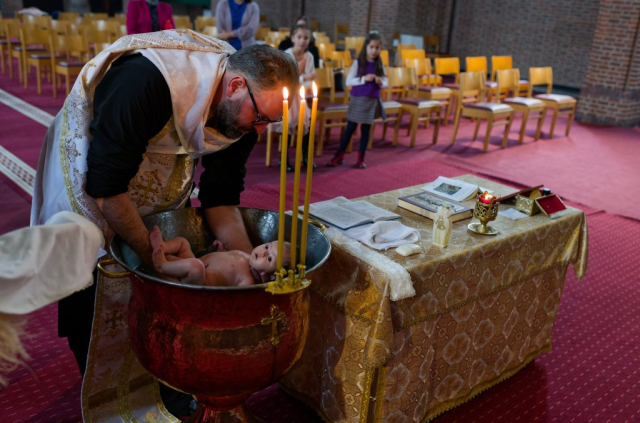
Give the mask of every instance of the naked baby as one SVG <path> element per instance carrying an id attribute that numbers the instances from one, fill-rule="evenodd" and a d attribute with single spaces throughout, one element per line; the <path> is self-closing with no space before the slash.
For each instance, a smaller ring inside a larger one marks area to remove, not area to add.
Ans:
<path id="1" fill-rule="evenodd" d="M 246 286 L 269 281 L 275 279 L 274 274 L 276 270 L 277 252 L 277 241 L 263 244 L 258 246 L 249 254 L 238 250 L 226 251 L 223 244 L 218 241 L 213 242 L 218 251 L 195 258 L 187 239 L 180 237 L 164 240 L 157 225 L 150 234 L 150 242 L 153 249 L 152 258 L 155 270 L 166 279 L 178 281 L 186 284 L 216 286 Z M 283 253 L 283 267 L 288 267 L 290 248 L 289 243 L 285 243 Z"/>

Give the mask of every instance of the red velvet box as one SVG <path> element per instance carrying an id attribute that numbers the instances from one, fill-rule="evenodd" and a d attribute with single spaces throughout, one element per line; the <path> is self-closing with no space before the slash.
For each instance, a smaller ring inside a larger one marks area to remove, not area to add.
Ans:
<path id="1" fill-rule="evenodd" d="M 540 197 L 535 199 L 539 209 L 546 215 L 552 218 L 557 217 L 556 214 L 566 209 L 565 205 L 560 198 L 555 194 L 551 194 L 546 196 Z"/>

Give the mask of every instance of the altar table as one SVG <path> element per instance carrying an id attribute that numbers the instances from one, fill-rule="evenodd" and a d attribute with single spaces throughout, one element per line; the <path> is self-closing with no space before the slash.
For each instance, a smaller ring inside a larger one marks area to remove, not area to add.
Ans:
<path id="1" fill-rule="evenodd" d="M 543 214 L 512 221 L 501 216 L 491 224 L 501 232 L 496 236 L 482 236 L 466 230 L 470 219 L 455 222 L 449 246 L 444 250 L 430 244 L 433 221 L 397 207 L 397 197 L 420 192 L 419 185 L 360 198 L 404 216 L 401 222 L 420 231 L 424 253 L 403 257 L 392 250 L 377 252 L 362 245 L 366 259 L 332 239 L 332 252 L 327 262 L 312 275 L 309 331 L 304 351 L 299 361 L 279 383 L 287 392 L 310 405 L 328 422 L 421 422 L 430 420 L 516 373 L 542 353 L 551 351 L 551 336 L 569 263 L 579 280 L 585 275 L 587 264 L 587 227 L 584 212 L 569 207 L 563 216 L 553 220 Z M 394 275 L 370 257 L 377 253 L 402 266 L 410 275 L 416 295 L 399 301 L 392 301 L 388 295 Z M 458 177 L 505 195 L 517 190 L 469 175 Z M 501 205 L 500 210 L 513 206 Z"/>

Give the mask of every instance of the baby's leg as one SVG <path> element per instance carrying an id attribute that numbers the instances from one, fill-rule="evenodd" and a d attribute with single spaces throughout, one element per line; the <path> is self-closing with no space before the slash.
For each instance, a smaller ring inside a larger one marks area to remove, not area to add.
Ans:
<path id="1" fill-rule="evenodd" d="M 167 261 L 162 248 L 155 248 L 152 254 L 153 263 L 156 271 L 162 274 L 161 276 L 165 275 L 169 277 L 174 278 L 183 283 L 200 285 L 204 283 L 205 266 L 203 262 L 194 258 L 187 258 L 174 261 Z"/>

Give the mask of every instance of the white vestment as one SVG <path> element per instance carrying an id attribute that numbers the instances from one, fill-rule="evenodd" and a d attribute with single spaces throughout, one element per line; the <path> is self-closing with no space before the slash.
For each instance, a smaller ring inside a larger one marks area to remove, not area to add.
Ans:
<path id="1" fill-rule="evenodd" d="M 109 240 L 110 230 L 94 199 L 86 194 L 87 155 L 91 138 L 89 126 L 93 116 L 93 101 L 95 89 L 113 62 L 124 54 L 140 53 L 150 60 L 160 70 L 170 89 L 173 114 L 167 125 L 150 140 L 140 168 L 130 183 L 128 194 L 141 216 L 181 207 L 189 197 L 194 174 L 195 158 L 224 149 L 237 140 L 227 139 L 212 129 L 205 126 L 214 96 L 226 68 L 228 56 L 235 50 L 226 43 L 188 30 L 172 30 L 123 37 L 90 61 L 82 70 L 63 106 L 46 134 L 38 165 L 32 206 L 31 225 L 41 224 L 58 211 L 69 210 L 82 215 L 97 225 Z"/>

